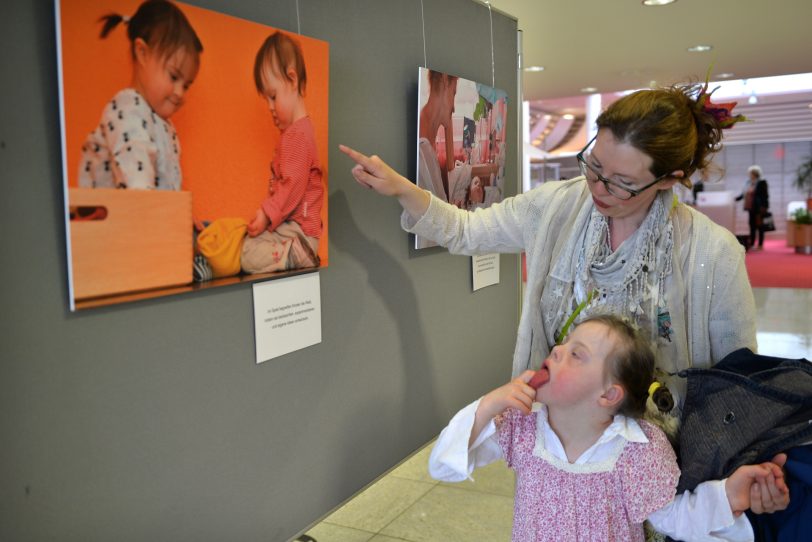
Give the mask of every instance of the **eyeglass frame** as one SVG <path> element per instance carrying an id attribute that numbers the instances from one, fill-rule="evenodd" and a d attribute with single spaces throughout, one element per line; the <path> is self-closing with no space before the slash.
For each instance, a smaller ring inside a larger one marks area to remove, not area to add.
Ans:
<path id="1" fill-rule="evenodd" d="M 640 188 L 633 189 L 624 186 L 603 176 L 590 165 L 584 158 L 584 154 L 597 138 L 596 134 L 576 156 L 577 161 L 582 174 L 586 179 L 586 167 L 598 177 L 594 181 L 586 180 L 590 182 L 595 182 L 599 181 L 603 183 L 608 193 L 613 196 L 624 201 L 627 201 L 641 194 L 642 192 L 660 182 L 672 174 L 667 173 L 658 177 L 650 183 Z M 628 198 L 622 198 L 613 193 L 609 186 L 611 185 L 630 194 Z"/>

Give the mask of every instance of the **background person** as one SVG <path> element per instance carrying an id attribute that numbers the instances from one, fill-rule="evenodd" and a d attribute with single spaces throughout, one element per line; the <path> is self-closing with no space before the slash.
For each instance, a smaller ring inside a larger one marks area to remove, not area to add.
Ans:
<path id="1" fill-rule="evenodd" d="M 763 218 L 765 214 L 769 209 L 769 200 L 768 181 L 762 178 L 762 169 L 757 165 L 753 165 L 748 168 L 748 178 L 743 191 L 735 200 L 744 200 L 744 209 L 748 214 L 748 221 L 750 233 L 749 244 L 752 250 L 762 250 L 764 241 L 764 231 L 761 227 Z"/>

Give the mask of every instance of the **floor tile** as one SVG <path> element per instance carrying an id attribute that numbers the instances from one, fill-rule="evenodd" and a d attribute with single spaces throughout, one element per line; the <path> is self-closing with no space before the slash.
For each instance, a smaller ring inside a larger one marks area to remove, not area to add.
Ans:
<path id="1" fill-rule="evenodd" d="M 305 533 L 318 542 L 370 542 L 376 535 L 372 532 L 368 532 L 323 522 L 321 522 Z"/>
<path id="2" fill-rule="evenodd" d="M 776 288 L 756 288 L 753 290 L 757 308 L 756 322 L 759 353 L 765 355 L 788 358 L 804 358 L 812 360 L 812 299 L 812 289 Z"/>
<path id="3" fill-rule="evenodd" d="M 793 333 L 812 336 L 812 316 L 810 316 L 810 307 L 812 307 L 812 289 L 774 288 L 753 288 L 757 312 L 756 317 L 757 327 L 760 332 L 770 332 Z"/>
<path id="4" fill-rule="evenodd" d="M 776 357 L 797 359 L 798 358 L 805 358 L 812 361 L 812 336 L 808 335 L 806 336 L 798 334 L 771 332 L 758 332 L 757 337 L 759 350 L 759 354 Z"/>
<path id="5" fill-rule="evenodd" d="M 325 519 L 325 522 L 346 527 L 377 533 L 429 491 L 435 485 L 427 483 L 390 476 L 385 476 Z"/>
<path id="6" fill-rule="evenodd" d="M 396 519 L 382 530 L 382 534 L 393 537 L 405 538 L 417 542 L 460 542 L 483 541 L 493 542 L 510 541 L 512 522 L 513 499 L 509 497 L 438 485 Z"/>
<path id="7" fill-rule="evenodd" d="M 400 538 L 395 538 L 384 535 L 379 534 L 372 538 L 369 542 L 416 542 L 410 539 Z M 327 542 L 332 542 L 330 541 L 324 541 Z"/>
<path id="8" fill-rule="evenodd" d="M 430 483 L 437 483 L 428 473 L 428 462 L 430 454 L 435 441 L 432 441 L 397 467 L 390 472 L 391 476 Z"/>

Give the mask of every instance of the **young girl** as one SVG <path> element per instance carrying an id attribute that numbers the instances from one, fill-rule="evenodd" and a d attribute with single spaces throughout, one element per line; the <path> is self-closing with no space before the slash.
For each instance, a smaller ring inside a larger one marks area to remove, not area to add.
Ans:
<path id="1" fill-rule="evenodd" d="M 503 457 L 516 473 L 513 538 L 514 542 L 575 540 L 640 541 L 644 539 L 643 521 L 648 519 L 657 531 L 681 540 L 746 540 L 751 532 L 742 511 L 750 507 L 750 487 L 763 476 L 782 476 L 779 468 L 765 465 L 741 467 L 727 480 L 702 484 L 695 491 L 708 493 L 715 506 L 697 509 L 690 492 L 674 497 L 679 473 L 674 452 L 660 428 L 638 418 L 643 414 L 654 374 L 654 357 L 648 344 L 627 324 L 614 316 L 593 316 L 577 326 L 563 344 L 555 347 L 538 372 L 528 371 L 460 411 L 441 434 L 430 456 L 429 469 L 432 476 L 443 481 L 464 481 L 474 469 Z"/>
<path id="2" fill-rule="evenodd" d="M 268 193 L 247 229 L 248 234 L 243 245 L 241 261 L 243 270 L 248 273 L 261 273 L 319 265 L 318 246 L 322 232 L 321 211 L 323 199 L 322 172 L 319 162 L 313 126 L 305 107 L 306 71 L 304 58 L 298 43 L 284 33 L 276 32 L 267 38 L 257 53 L 254 68 L 254 76 L 257 89 L 267 99 L 274 122 L 281 133 L 272 162 Z"/>
<path id="3" fill-rule="evenodd" d="M 78 186 L 98 188 L 123 188 L 181 190 L 180 144 L 170 118 L 183 104 L 186 93 L 197 75 L 202 45 L 186 17 L 173 3 L 163 0 L 147 0 L 141 4 L 132 18 L 110 13 L 99 20 L 104 22 L 100 38 L 105 37 L 121 23 L 126 24 L 132 59 L 132 76 L 131 87 L 119 91 L 105 107 L 99 125 L 88 137 L 82 148 Z"/>

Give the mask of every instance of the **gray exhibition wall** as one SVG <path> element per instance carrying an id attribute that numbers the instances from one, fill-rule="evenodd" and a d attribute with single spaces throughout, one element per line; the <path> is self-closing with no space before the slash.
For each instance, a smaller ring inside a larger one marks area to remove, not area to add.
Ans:
<path id="1" fill-rule="evenodd" d="M 414 252 L 411 238 L 399 229 L 399 205 L 359 187 L 349 174 L 350 162 L 335 148 L 340 141 L 386 158 L 397 169 L 414 176 L 418 67 L 425 63 L 421 6 L 424 13 L 428 67 L 491 84 L 490 10 L 473 0 L 379 0 L 352 1 L 304 0 L 296 1 L 196 0 L 194 4 L 290 31 L 297 31 L 330 43 L 329 268 L 321 271 L 323 343 L 256 365 L 251 285 L 245 284 L 71 313 L 68 306 L 54 9 L 50 1 L 6 1 L 0 9 L 3 95 L 0 104 L 1 243 L 3 260 L 0 282 L 0 541 L 287 540 L 349 498 L 434 437 L 458 408 L 509 378 L 519 306 L 519 262 L 515 255 L 501 256 L 501 284 L 471 292 L 470 259 L 436 249 Z M 496 86 L 509 91 L 508 191 L 515 192 L 517 174 L 517 21 L 496 12 L 492 13 Z"/>

